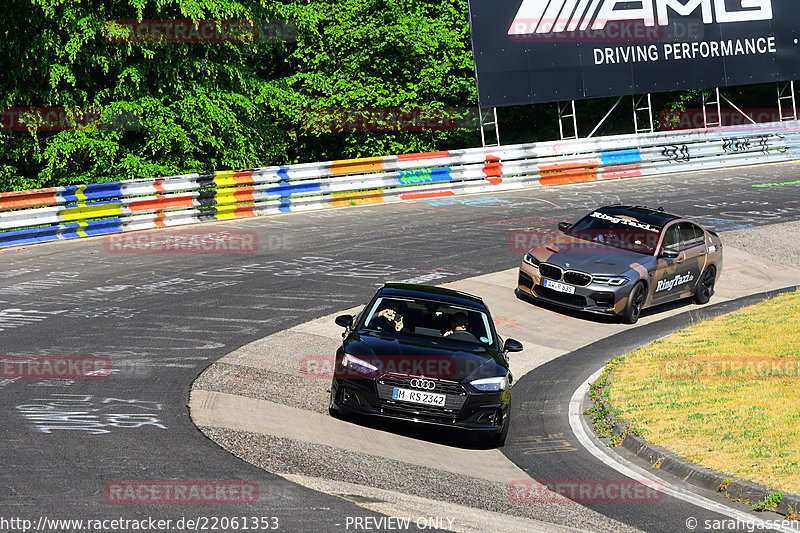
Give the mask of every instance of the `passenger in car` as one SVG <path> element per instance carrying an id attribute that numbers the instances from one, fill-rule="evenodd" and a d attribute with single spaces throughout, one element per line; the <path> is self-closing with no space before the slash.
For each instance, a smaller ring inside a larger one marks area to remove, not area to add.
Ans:
<path id="1" fill-rule="evenodd" d="M 399 309 L 389 307 L 378 312 L 376 317 L 371 322 L 370 326 L 375 329 L 389 331 L 401 332 L 405 330 L 404 320 L 403 315 Z"/>

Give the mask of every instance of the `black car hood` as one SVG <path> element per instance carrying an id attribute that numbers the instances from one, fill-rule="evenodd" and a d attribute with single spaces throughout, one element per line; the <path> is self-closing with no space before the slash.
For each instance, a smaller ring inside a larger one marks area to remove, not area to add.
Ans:
<path id="1" fill-rule="evenodd" d="M 458 381 L 471 380 L 487 377 L 502 376 L 507 373 L 507 363 L 499 351 L 488 347 L 440 338 L 401 333 L 397 334 L 370 330 L 360 330 L 350 335 L 344 345 L 345 353 L 355 356 L 379 367 L 383 373 L 395 373 Z"/>
<path id="2" fill-rule="evenodd" d="M 562 238 L 554 240 L 533 251 L 534 256 L 541 261 L 558 266 L 566 270 L 574 270 L 597 274 L 623 274 L 632 268 L 631 264 L 638 263 L 647 269 L 654 260 L 653 256 L 574 238 Z"/>

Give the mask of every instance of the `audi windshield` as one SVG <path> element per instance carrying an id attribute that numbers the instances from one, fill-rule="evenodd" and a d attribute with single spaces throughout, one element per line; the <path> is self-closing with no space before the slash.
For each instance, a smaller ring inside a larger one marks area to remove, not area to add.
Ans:
<path id="1" fill-rule="evenodd" d="M 662 227 L 649 221 L 645 217 L 637 218 L 628 211 L 623 214 L 599 210 L 591 213 L 566 230 L 566 234 L 576 238 L 638 253 L 651 255 L 655 253 Z"/>
<path id="2" fill-rule="evenodd" d="M 362 324 L 365 329 L 425 337 L 432 337 L 481 345 L 485 347 L 495 346 L 493 334 L 487 314 L 477 309 L 428 300 L 382 297 L 377 299 L 365 315 Z"/>

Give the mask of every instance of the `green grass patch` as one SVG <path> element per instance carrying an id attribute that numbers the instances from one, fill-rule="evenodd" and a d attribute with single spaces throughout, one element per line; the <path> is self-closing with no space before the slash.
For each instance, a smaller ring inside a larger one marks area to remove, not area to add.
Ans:
<path id="1" fill-rule="evenodd" d="M 700 323 L 634 352 L 614 364 L 604 396 L 619 419 L 647 435 L 648 442 L 663 446 L 689 461 L 785 492 L 800 493 L 800 342 L 800 291 L 781 295 L 740 311 Z"/>

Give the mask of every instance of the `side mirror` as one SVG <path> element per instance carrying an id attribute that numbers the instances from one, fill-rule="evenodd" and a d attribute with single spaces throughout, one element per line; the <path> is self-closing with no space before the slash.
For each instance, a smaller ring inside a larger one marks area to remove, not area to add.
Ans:
<path id="1" fill-rule="evenodd" d="M 341 315 L 335 318 L 335 323 L 339 326 L 344 328 L 348 328 L 352 325 L 353 317 L 352 315 Z"/>
<path id="2" fill-rule="evenodd" d="M 673 259 L 678 257 L 680 252 L 676 250 L 672 249 L 668 249 L 664 248 L 666 249 L 662 249 L 660 256 L 661 257 L 669 259 Z"/>
<path id="3" fill-rule="evenodd" d="M 565 231 L 569 230 L 572 226 L 573 225 L 567 222 L 559 222 L 557 226 L 558 230 L 562 232 L 567 232 Z"/>
<path id="4" fill-rule="evenodd" d="M 522 343 L 514 339 L 509 338 L 505 340 L 504 347 L 504 351 L 509 352 L 519 352 L 523 350 L 523 346 Z"/>

